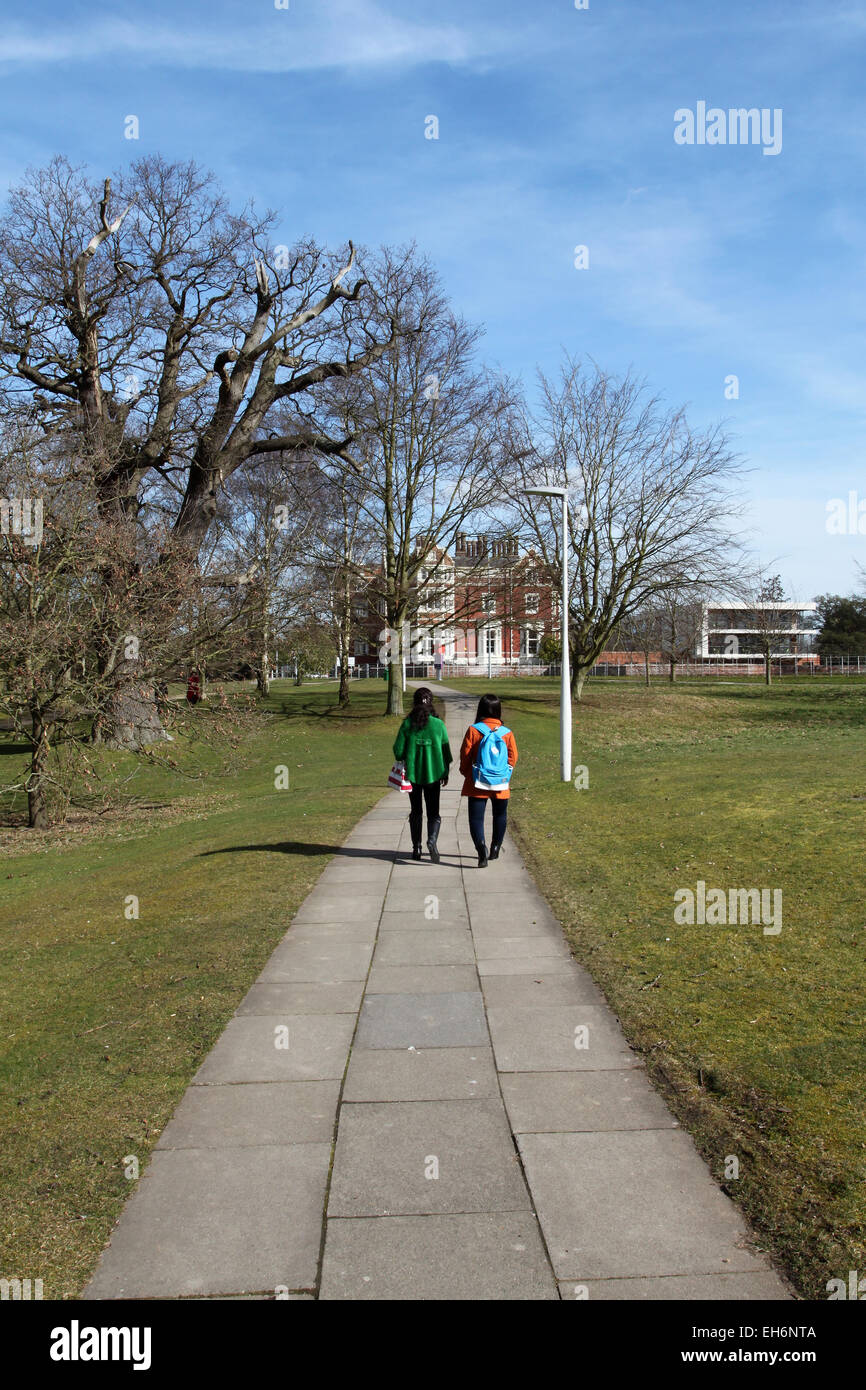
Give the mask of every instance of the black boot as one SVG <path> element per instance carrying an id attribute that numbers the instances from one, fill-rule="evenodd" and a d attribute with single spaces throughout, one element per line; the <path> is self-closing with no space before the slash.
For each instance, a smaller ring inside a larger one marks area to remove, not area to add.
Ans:
<path id="1" fill-rule="evenodd" d="M 428 832 L 427 845 L 431 860 L 435 863 L 440 862 L 440 855 L 437 846 L 438 835 L 441 825 L 441 818 L 437 817 L 428 823 Z"/>
<path id="2" fill-rule="evenodd" d="M 488 853 L 486 844 L 482 844 L 481 846 L 477 846 L 478 852 L 478 868 L 480 869 L 488 866 Z"/>
<path id="3" fill-rule="evenodd" d="M 421 840 L 423 819 L 421 814 L 416 815 L 410 813 L 409 818 L 409 823 L 413 849 L 412 850 L 412 858 L 417 861 L 421 860 L 422 854 Z"/>
<path id="4" fill-rule="evenodd" d="M 489 857 L 491 861 L 498 859 L 501 853 L 504 853 L 501 842 L 499 843 L 493 843 L 490 848 Z"/>

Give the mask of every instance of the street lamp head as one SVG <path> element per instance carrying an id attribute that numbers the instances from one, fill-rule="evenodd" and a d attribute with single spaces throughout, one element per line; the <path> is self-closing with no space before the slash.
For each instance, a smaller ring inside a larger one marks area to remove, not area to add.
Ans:
<path id="1" fill-rule="evenodd" d="M 547 487 L 543 488 L 530 488 L 522 490 L 526 496 L 546 495 L 563 497 L 567 497 L 567 489 L 560 487 Z"/>

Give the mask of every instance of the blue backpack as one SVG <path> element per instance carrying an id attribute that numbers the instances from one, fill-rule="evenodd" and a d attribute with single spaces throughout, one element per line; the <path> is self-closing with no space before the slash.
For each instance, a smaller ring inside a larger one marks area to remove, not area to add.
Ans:
<path id="1" fill-rule="evenodd" d="M 500 790 L 508 786 L 513 770 L 508 760 L 508 747 L 504 737 L 511 731 L 503 725 L 494 729 L 480 721 L 472 726 L 482 735 L 473 769 L 475 787 L 481 790 Z"/>

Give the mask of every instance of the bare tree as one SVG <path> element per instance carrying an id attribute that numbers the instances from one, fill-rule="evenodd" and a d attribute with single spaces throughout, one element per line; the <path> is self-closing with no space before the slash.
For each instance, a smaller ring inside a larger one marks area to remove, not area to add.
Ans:
<path id="1" fill-rule="evenodd" d="M 317 525 L 310 545 L 308 571 L 312 588 L 318 597 L 319 611 L 323 614 L 339 660 L 339 706 L 346 709 L 350 703 L 350 653 L 354 638 L 367 631 L 366 621 L 370 607 L 378 602 L 379 585 L 375 562 L 376 546 L 370 523 L 364 509 L 366 494 L 362 481 L 353 478 L 350 486 L 345 473 L 337 472 L 334 477 L 320 479 L 317 495 Z"/>
<path id="2" fill-rule="evenodd" d="M 619 625 L 660 595 L 680 585 L 684 574 L 696 582 L 723 569 L 723 557 L 734 549 L 730 526 L 739 509 L 731 490 L 740 468 L 720 427 L 696 434 L 688 425 L 683 410 L 668 410 L 629 374 L 619 380 L 595 367 L 585 373 L 573 359 L 565 358 L 557 381 L 540 374 L 541 403 L 535 411 L 525 407 L 510 429 L 511 486 L 522 521 L 549 569 L 560 575 L 562 563 L 558 501 L 521 497 L 524 487 L 566 486 L 569 496 L 570 626 L 573 693 L 580 700 L 587 674 Z"/>
<path id="3" fill-rule="evenodd" d="M 58 781 L 57 751 L 64 748 L 82 760 L 87 724 L 94 725 L 112 701 L 122 669 L 131 666 L 144 673 L 151 684 L 176 654 L 171 619 L 187 598 L 194 576 L 184 556 L 173 553 L 165 537 L 160 565 L 144 549 L 140 531 L 129 517 L 101 518 L 92 495 L 92 482 L 69 477 L 68 463 L 57 440 L 31 428 L 14 433 L 7 423 L 0 450 L 0 483 L 5 495 L 38 507 L 38 526 L 27 533 L 19 527 L 4 528 L 0 548 L 0 702 L 19 737 L 30 746 L 29 769 L 23 782 L 31 828 L 46 828 L 51 816 L 50 793 L 62 815 L 64 789 Z M 116 633 L 112 650 L 105 650 L 105 633 Z"/>
<path id="4" fill-rule="evenodd" d="M 219 516 L 221 531 L 219 554 L 226 569 L 215 568 L 207 583 L 240 589 L 245 597 L 245 618 L 253 652 L 253 663 L 259 695 L 268 697 L 275 636 L 299 622 L 304 613 L 306 580 L 304 569 L 317 527 L 318 482 L 312 462 L 298 464 L 274 454 L 257 462 L 256 466 L 238 473 L 228 484 L 220 501 Z"/>
<path id="5" fill-rule="evenodd" d="M 759 566 L 752 575 L 738 585 L 737 592 L 749 606 L 742 614 L 742 622 L 752 630 L 747 638 L 739 641 L 739 652 L 751 650 L 760 652 L 763 658 L 765 683 L 768 687 L 772 681 L 772 656 L 784 644 L 793 652 L 796 663 L 796 648 L 791 648 L 792 628 L 792 610 L 786 598 L 784 585 L 779 574 L 768 574 Z"/>
<path id="6" fill-rule="evenodd" d="M 644 670 L 645 686 L 650 687 L 650 666 L 652 654 L 662 650 L 662 614 L 657 602 L 649 601 L 642 607 L 626 615 L 616 630 L 616 638 L 628 645 L 628 649 L 640 651 L 644 658 Z"/>
<path id="7" fill-rule="evenodd" d="M 275 216 L 231 211 L 212 177 L 192 165 L 147 158 L 97 189 L 80 170 L 59 157 L 11 192 L 8 213 L 0 227 L 0 366 L 6 377 L 6 401 L 23 399 L 39 422 L 71 433 L 70 457 L 86 457 L 100 515 L 168 519 L 168 533 L 195 558 L 216 514 L 220 492 L 229 476 L 261 454 L 314 450 L 343 457 L 349 441 L 325 436 L 314 419 L 317 391 L 330 378 L 349 378 L 375 362 L 394 339 L 389 326 L 358 313 L 364 280 L 349 282 L 355 261 L 353 246 L 336 256 L 307 241 L 291 247 L 271 245 Z M 282 410 L 278 431 L 271 427 L 276 410 Z"/>
<path id="8" fill-rule="evenodd" d="M 681 577 L 680 582 L 664 589 L 657 599 L 660 638 L 659 647 L 663 656 L 668 662 L 669 680 L 672 685 L 675 681 L 677 664 L 693 656 L 703 628 L 705 585 L 692 583 L 685 577 Z"/>
<path id="9" fill-rule="evenodd" d="M 388 330 L 394 343 L 335 393 L 335 420 L 358 439 L 354 451 L 364 464 L 356 482 L 360 511 L 370 524 L 380 550 L 380 596 L 385 609 L 389 674 L 387 711 L 402 714 L 401 668 L 403 633 L 420 569 L 427 569 L 429 583 L 438 581 L 446 552 L 472 515 L 487 505 L 498 489 L 501 469 L 497 424 L 506 406 L 505 388 L 474 365 L 480 332 L 453 314 L 429 265 L 411 248 L 364 256 L 363 268 L 371 290 L 365 298 L 367 337 L 377 343 Z"/>

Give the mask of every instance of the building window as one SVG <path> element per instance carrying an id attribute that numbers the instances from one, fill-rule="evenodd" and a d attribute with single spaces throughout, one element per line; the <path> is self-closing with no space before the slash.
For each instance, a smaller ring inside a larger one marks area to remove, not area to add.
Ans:
<path id="1" fill-rule="evenodd" d="M 539 594 L 535 592 L 525 594 L 525 610 L 527 614 L 534 614 L 538 612 L 539 604 Z"/>
<path id="2" fill-rule="evenodd" d="M 496 596 L 493 594 L 486 594 L 483 598 L 482 604 L 484 613 L 495 614 L 497 605 L 496 600 Z"/>
<path id="3" fill-rule="evenodd" d="M 490 627 L 484 630 L 484 651 L 485 655 L 496 655 L 498 650 L 498 628 Z"/>
<path id="4" fill-rule="evenodd" d="M 369 654 L 369 645 L 367 641 L 363 639 L 356 639 L 354 643 L 354 654 L 357 656 L 365 656 Z"/>
<path id="5" fill-rule="evenodd" d="M 537 657 L 539 652 L 541 640 L 541 633 L 535 629 L 529 628 L 521 630 L 521 656 L 526 658 Z"/>

